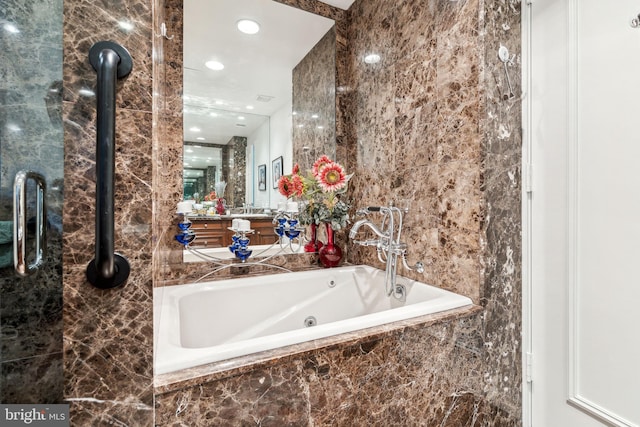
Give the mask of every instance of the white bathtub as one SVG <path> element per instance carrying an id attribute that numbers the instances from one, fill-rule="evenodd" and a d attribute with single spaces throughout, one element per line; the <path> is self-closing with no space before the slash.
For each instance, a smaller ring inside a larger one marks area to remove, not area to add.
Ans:
<path id="1" fill-rule="evenodd" d="M 158 288 L 154 288 L 154 303 L 156 348 L 155 355 L 155 373 L 160 374 L 330 336 L 473 304 L 469 298 L 415 281 L 399 277 L 397 281 L 407 287 L 406 303 L 387 297 L 384 288 L 384 272 L 368 266 L 348 266 L 336 268 Z M 306 327 L 305 322 L 312 315 L 317 321 L 316 326 Z"/>

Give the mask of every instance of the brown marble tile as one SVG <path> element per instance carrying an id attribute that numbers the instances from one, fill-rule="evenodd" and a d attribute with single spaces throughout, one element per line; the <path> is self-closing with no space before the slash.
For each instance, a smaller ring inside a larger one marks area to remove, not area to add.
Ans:
<path id="1" fill-rule="evenodd" d="M 519 92 L 519 0 L 426 1 L 406 0 L 401 2 L 357 0 L 347 13 L 320 5 L 316 12 L 337 19 L 336 157 L 355 174 L 348 194 L 360 206 L 385 204 L 391 199 L 412 200 L 404 235 L 410 247 L 409 259 L 426 261 L 427 273 L 408 276 L 460 292 L 483 304 L 485 311 L 468 322 L 435 324 L 416 330 L 391 332 L 322 350 L 307 349 L 302 354 L 283 357 L 275 354 L 237 362 L 235 374 L 222 374 L 212 366 L 197 369 L 178 389 L 160 387 L 156 403 L 157 425 L 215 425 L 229 422 L 304 425 L 398 424 L 405 425 L 520 425 L 520 302 L 521 298 L 520 247 L 520 113 L 518 100 L 503 100 L 505 78 L 496 48 L 505 43 L 517 56 L 508 66 L 515 89 Z M 208 266 L 183 266 L 172 242 L 175 218 L 172 211 L 181 194 L 179 175 L 181 157 L 180 62 L 165 63 L 166 95 L 165 137 L 155 142 L 154 183 L 169 191 L 154 195 L 154 204 L 164 219 L 154 223 L 157 285 L 176 283 L 206 273 Z M 374 253 L 366 248 L 348 247 L 350 261 L 379 265 Z M 166 10 L 169 26 L 180 27 L 180 4 Z M 364 55 L 374 51 L 382 56 L 379 64 L 363 64 Z M 286 4 L 304 8 L 315 7 L 310 0 L 282 0 Z M 180 58 L 179 40 L 164 46 Z M 303 268 L 312 264 L 313 259 L 295 263 Z"/>
<path id="2" fill-rule="evenodd" d="M 71 418 L 73 425 L 103 425 L 110 417 L 141 425 L 150 425 L 152 421 L 152 286 L 151 249 L 152 177 L 151 172 L 152 136 L 152 1 L 83 2 L 65 1 L 64 43 L 65 49 L 64 75 L 65 99 L 63 107 L 65 130 L 65 159 L 64 252 L 64 398 L 72 402 Z M 131 75 L 117 84 L 116 109 L 115 249 L 129 260 L 132 269 L 128 281 L 121 287 L 109 290 L 99 290 L 88 284 L 85 278 L 85 270 L 94 253 L 95 172 L 95 97 L 78 97 L 77 92 L 82 87 L 93 88 L 97 77 L 87 59 L 88 49 L 98 40 L 115 40 L 130 51 L 134 65 Z M 127 33 L 115 24 L 126 17 L 135 27 Z"/>
<path id="3" fill-rule="evenodd" d="M 481 340 L 475 331 L 477 314 L 455 320 L 427 324 L 423 323 L 378 335 L 360 338 L 352 342 L 302 353 L 283 359 L 283 363 L 266 363 L 227 373 L 226 378 L 214 379 L 156 395 L 156 425 L 218 425 L 257 422 L 269 425 L 437 425 L 450 407 L 458 407 L 454 402 L 445 407 L 446 396 L 455 397 L 459 389 L 471 393 L 478 381 L 481 347 Z"/>
<path id="4" fill-rule="evenodd" d="M 0 400 L 4 403 L 29 404 L 45 404 L 49 403 L 58 404 L 63 402 L 63 375 L 62 352 L 48 353 L 0 363 Z M 59 340 L 59 335 L 50 335 Z"/>
<path id="5" fill-rule="evenodd" d="M 77 93 L 81 88 L 94 89 L 96 84 L 94 71 L 88 60 L 89 49 L 98 41 L 110 40 L 118 43 L 128 50 L 132 57 L 134 69 L 127 78 L 117 81 L 118 89 L 126 86 L 126 90 L 118 90 L 116 97 L 117 108 L 151 111 L 152 101 L 151 85 L 152 81 L 152 58 L 151 1 L 116 0 L 105 6 L 101 1 L 70 1 L 64 3 L 64 46 L 64 73 L 65 101 L 83 102 L 82 96 Z M 130 32 L 118 26 L 118 21 L 124 19 L 134 26 Z M 84 102 L 95 103 L 90 98 Z"/>

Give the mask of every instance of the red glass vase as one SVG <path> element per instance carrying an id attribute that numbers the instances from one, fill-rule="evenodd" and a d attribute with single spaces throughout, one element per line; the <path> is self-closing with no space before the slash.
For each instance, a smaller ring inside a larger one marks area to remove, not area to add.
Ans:
<path id="1" fill-rule="evenodd" d="M 326 244 L 318 251 L 320 264 L 321 263 L 325 268 L 329 268 L 338 266 L 342 258 L 342 252 L 341 248 L 334 243 L 334 231 L 331 227 L 330 223 L 325 223 L 326 230 L 327 240 Z"/>
<path id="2" fill-rule="evenodd" d="M 304 251 L 311 253 L 317 253 L 323 245 L 323 243 L 317 239 L 317 226 L 315 223 L 311 223 L 310 226 L 311 234 L 309 242 L 304 246 Z"/>
<path id="3" fill-rule="evenodd" d="M 226 212 L 225 202 L 224 198 L 219 198 L 217 202 L 216 208 L 216 212 L 220 215 L 224 215 Z"/>

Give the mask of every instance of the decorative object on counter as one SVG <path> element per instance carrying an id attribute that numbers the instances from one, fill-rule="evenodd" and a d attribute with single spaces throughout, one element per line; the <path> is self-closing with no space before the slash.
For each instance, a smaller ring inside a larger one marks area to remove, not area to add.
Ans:
<path id="1" fill-rule="evenodd" d="M 234 233 L 231 237 L 231 244 L 228 248 L 237 261 L 229 263 L 227 259 L 219 258 L 196 248 L 191 247 L 191 243 L 197 238 L 196 233 L 191 228 L 192 224 L 187 215 L 193 213 L 191 201 L 178 203 L 177 214 L 182 215 L 182 219 L 178 224 L 179 232 L 175 238 L 185 249 L 200 259 L 218 265 L 215 269 L 195 281 L 199 281 L 218 271 L 229 268 L 240 267 L 237 271 L 244 273 L 248 272 L 248 266 L 252 265 L 270 267 L 288 272 L 292 270 L 276 265 L 267 262 L 276 256 L 280 255 L 287 249 L 294 253 L 301 252 L 305 229 L 299 225 L 298 216 L 299 206 L 298 202 L 292 202 L 279 204 L 280 209 L 272 221 L 275 225 L 273 229 L 279 239 L 266 248 L 262 247 L 260 252 L 256 254 L 249 246 L 251 241 L 248 236 L 256 231 L 251 228 L 251 223 L 248 219 L 235 218 L 231 221 L 231 225 L 228 229 Z M 255 258 L 265 256 L 257 261 L 249 262 L 249 258 L 252 254 Z M 276 252 L 271 251 L 276 247 Z"/>
<path id="2" fill-rule="evenodd" d="M 174 238 L 181 244 L 185 246 L 189 245 L 194 240 L 196 236 L 193 230 L 191 230 L 192 223 L 187 216 L 188 214 L 192 213 L 192 209 L 193 203 L 190 201 L 186 201 L 178 203 L 177 208 L 177 214 L 182 215 L 183 219 L 178 225 L 180 232 Z"/>
<path id="3" fill-rule="evenodd" d="M 326 268 L 337 267 L 342 259 L 343 254 L 341 248 L 334 243 L 334 231 L 332 228 L 330 223 L 325 222 L 327 240 L 326 244 L 321 247 L 318 251 L 320 263 Z"/>
<path id="4" fill-rule="evenodd" d="M 215 184 L 215 194 L 219 195 L 216 206 L 216 212 L 220 215 L 224 215 L 227 209 L 225 200 L 223 196 L 225 192 L 226 186 L 227 185 L 225 181 L 221 181 Z"/>
<path id="5" fill-rule="evenodd" d="M 312 169 L 302 176 L 299 166 L 295 164 L 291 175 L 282 176 L 278 184 L 279 192 L 288 198 L 301 199 L 304 207 L 300 213 L 299 220 L 302 225 L 313 225 L 327 224 L 326 229 L 331 231 L 332 246 L 330 259 L 336 258 L 339 251 L 338 264 L 342 256 L 342 252 L 333 239 L 333 232 L 345 228 L 349 221 L 348 211 L 351 206 L 339 197 L 347 191 L 347 185 L 353 174 L 347 174 L 342 165 L 323 155 L 314 162 Z M 333 267 L 337 265 L 336 261 L 322 263 L 327 267 Z M 315 251 L 321 250 L 319 245 L 308 244 L 309 251 L 315 246 Z M 312 229 L 310 234 L 315 237 L 317 229 Z"/>
<path id="6" fill-rule="evenodd" d="M 230 229 L 235 233 L 232 237 L 232 243 L 229 247 L 229 249 L 235 256 L 238 259 L 243 263 L 250 257 L 253 251 L 248 248 L 250 240 L 246 235 L 255 231 L 251 229 L 251 225 L 249 220 L 237 219 L 232 220 L 232 226 Z"/>
<path id="7" fill-rule="evenodd" d="M 386 264 L 385 273 L 385 288 L 387 295 L 401 299 L 404 293 L 402 285 L 396 283 L 398 263 L 398 257 L 402 257 L 402 264 L 406 270 L 424 273 L 424 263 L 418 262 L 412 266 L 407 263 L 406 256 L 408 245 L 400 240 L 403 226 L 403 216 L 408 212 L 408 208 L 398 208 L 391 203 L 387 206 L 375 206 L 358 209 L 357 214 L 365 217 L 372 213 L 382 213 L 382 219 L 379 227 L 367 218 L 361 219 L 355 222 L 349 233 L 349 238 L 354 239 L 361 227 L 367 226 L 378 238 L 365 240 L 354 240 L 354 243 L 364 246 L 376 246 L 378 259 Z"/>
<path id="8" fill-rule="evenodd" d="M 304 251 L 311 253 L 317 253 L 323 244 L 317 237 L 317 225 L 313 222 L 309 224 L 310 234 L 308 243 L 304 247 Z"/>

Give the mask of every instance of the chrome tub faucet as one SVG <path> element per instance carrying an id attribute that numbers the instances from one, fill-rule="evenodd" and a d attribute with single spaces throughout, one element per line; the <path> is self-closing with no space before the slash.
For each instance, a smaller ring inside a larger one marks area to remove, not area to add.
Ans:
<path id="1" fill-rule="evenodd" d="M 411 267 L 408 263 L 406 257 L 408 245 L 401 241 L 401 237 L 403 222 L 403 216 L 409 210 L 399 208 L 390 203 L 389 206 L 373 206 L 360 209 L 355 213 L 358 215 L 364 215 L 365 217 L 355 222 L 349 233 L 349 238 L 353 239 L 354 243 L 363 246 L 376 246 L 378 257 L 380 261 L 386 264 L 385 273 L 385 289 L 388 296 L 402 292 L 396 282 L 397 278 L 398 257 L 401 258 L 403 266 L 408 270 L 420 273 L 424 273 L 424 263 L 418 262 Z M 364 240 L 355 240 L 356 235 L 363 226 L 371 230 L 379 238 Z M 382 216 L 380 226 L 376 226 L 370 219 L 366 218 L 370 213 L 380 213 Z"/>

